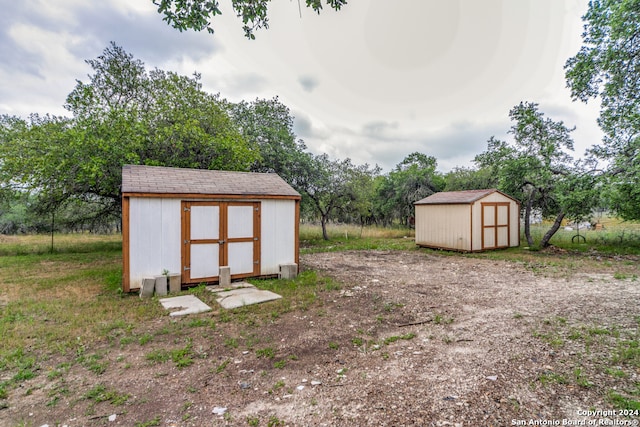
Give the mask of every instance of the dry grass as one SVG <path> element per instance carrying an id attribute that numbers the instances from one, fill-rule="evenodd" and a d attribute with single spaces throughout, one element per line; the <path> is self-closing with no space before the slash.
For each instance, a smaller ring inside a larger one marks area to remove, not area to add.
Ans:
<path id="1" fill-rule="evenodd" d="M 344 224 L 332 224 L 327 224 L 327 231 L 330 239 L 362 239 L 373 238 L 377 239 L 392 238 L 414 237 L 414 230 L 406 228 L 389 228 L 373 226 L 361 227 L 356 225 Z M 322 239 L 322 230 L 320 224 L 306 223 L 300 224 L 300 239 L 305 240 Z"/>

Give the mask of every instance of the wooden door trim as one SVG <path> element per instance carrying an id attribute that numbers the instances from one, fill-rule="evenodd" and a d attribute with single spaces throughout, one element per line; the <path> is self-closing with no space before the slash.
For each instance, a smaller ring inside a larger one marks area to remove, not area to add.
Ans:
<path id="1" fill-rule="evenodd" d="M 253 242 L 253 271 L 249 273 L 233 274 L 232 279 L 259 276 L 261 269 L 261 202 L 221 201 L 183 201 L 181 203 L 181 232 L 182 242 L 181 257 L 182 283 L 186 285 L 205 282 L 214 282 L 219 281 L 219 276 L 191 279 L 191 244 L 211 244 L 223 242 L 219 249 L 219 267 L 228 265 L 228 243 Z M 190 239 L 191 227 L 191 210 L 192 206 L 219 206 L 219 239 Z M 252 206 L 253 236 L 228 239 L 228 206 Z"/>
<path id="2" fill-rule="evenodd" d="M 510 247 L 511 222 L 510 213 L 510 202 L 481 202 L 481 250 L 490 249 L 497 249 Z M 485 207 L 494 207 L 494 225 L 489 226 L 485 225 Z M 489 247 L 485 245 L 485 229 L 494 229 L 494 246 Z M 507 220 L 506 224 L 499 224 L 498 217 L 498 206 L 503 206 L 507 208 Z M 498 231 L 501 228 L 507 228 L 507 242 L 506 246 L 499 246 Z"/>

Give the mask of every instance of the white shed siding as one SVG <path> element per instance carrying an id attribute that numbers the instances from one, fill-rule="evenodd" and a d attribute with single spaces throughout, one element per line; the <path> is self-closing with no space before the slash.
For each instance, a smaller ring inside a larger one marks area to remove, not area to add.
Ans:
<path id="1" fill-rule="evenodd" d="M 465 204 L 458 205 L 417 205 L 415 210 L 416 214 L 415 222 L 420 225 L 416 227 L 416 243 L 420 245 L 438 247 L 461 250 L 470 250 L 471 246 L 471 235 L 470 212 L 469 205 Z"/>
<path id="2" fill-rule="evenodd" d="M 279 265 L 282 264 L 295 262 L 295 250 L 296 246 L 295 237 L 296 216 L 294 200 L 270 199 L 261 201 L 261 275 L 271 275 L 279 273 Z"/>
<path id="3" fill-rule="evenodd" d="M 181 266 L 181 256 L 180 249 L 181 229 L 175 225 L 180 223 L 180 200 L 161 198 L 131 198 L 129 207 L 130 223 L 129 242 L 130 280 L 131 288 L 139 288 L 142 278 L 161 274 L 165 269 L 171 272 L 180 272 Z"/>

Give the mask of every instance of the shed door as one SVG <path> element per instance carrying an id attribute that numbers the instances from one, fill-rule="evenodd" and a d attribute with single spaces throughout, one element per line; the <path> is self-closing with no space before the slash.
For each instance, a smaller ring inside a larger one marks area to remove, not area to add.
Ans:
<path id="1" fill-rule="evenodd" d="M 260 247 L 259 243 L 260 231 L 260 203 L 212 202 L 182 202 L 182 224 L 183 246 L 182 256 L 183 274 L 183 283 L 188 284 L 217 281 L 219 277 L 219 266 L 230 266 L 231 278 L 239 278 L 259 275 L 260 269 Z"/>
<path id="2" fill-rule="evenodd" d="M 497 202 L 493 203 L 482 203 L 482 249 L 488 249 L 505 248 L 510 246 L 509 238 L 510 234 L 509 207 L 509 202 Z"/>

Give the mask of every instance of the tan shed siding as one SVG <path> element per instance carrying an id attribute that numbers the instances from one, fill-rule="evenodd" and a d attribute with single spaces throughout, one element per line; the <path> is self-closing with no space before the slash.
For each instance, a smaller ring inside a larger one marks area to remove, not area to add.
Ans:
<path id="1" fill-rule="evenodd" d="M 514 202 L 509 198 L 498 192 L 494 192 L 494 193 L 488 195 L 477 201 L 476 203 L 483 202 L 485 203 L 490 202 Z"/>
<path id="2" fill-rule="evenodd" d="M 520 207 L 518 203 L 514 201 L 511 201 L 510 210 L 511 223 L 510 234 L 510 247 L 518 247 L 520 244 Z"/>
<path id="3" fill-rule="evenodd" d="M 510 207 L 509 212 L 510 217 L 509 220 L 510 227 L 509 244 L 511 247 L 515 247 L 519 246 L 519 208 L 517 202 L 510 198 L 500 193 L 496 192 L 478 200 L 474 203 L 472 208 L 473 222 L 473 251 L 477 251 L 482 250 L 482 235 L 483 231 L 482 224 L 482 203 L 509 203 Z"/>
<path id="4" fill-rule="evenodd" d="M 509 245 L 511 247 L 517 247 L 520 243 L 520 223 L 520 215 L 518 202 L 498 192 L 491 194 L 481 200 L 483 202 L 502 202 L 510 204 L 509 215 L 510 216 L 509 221 L 510 226 Z"/>
<path id="5" fill-rule="evenodd" d="M 475 202 L 471 207 L 471 215 L 473 223 L 472 228 L 472 237 L 473 247 L 470 249 L 473 251 L 477 251 L 482 250 L 482 237 L 483 232 L 482 223 L 482 207 L 481 203 L 485 201 L 484 198 Z"/>
<path id="6" fill-rule="evenodd" d="M 165 269 L 173 273 L 181 270 L 180 200 L 174 199 L 152 198 L 131 198 L 129 204 L 129 282 L 130 289 L 139 289 L 142 278 L 162 274 Z"/>
<path id="7" fill-rule="evenodd" d="M 296 202 L 293 200 L 284 200 L 270 199 L 262 201 L 261 212 L 261 228 L 262 232 L 261 247 L 261 275 L 271 275 L 279 273 L 279 264 L 296 263 Z"/>
<path id="8" fill-rule="evenodd" d="M 447 205 L 416 205 L 416 244 L 426 246 L 446 248 L 466 251 L 471 250 L 471 237 L 470 212 L 468 204 L 451 204 Z"/>

